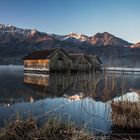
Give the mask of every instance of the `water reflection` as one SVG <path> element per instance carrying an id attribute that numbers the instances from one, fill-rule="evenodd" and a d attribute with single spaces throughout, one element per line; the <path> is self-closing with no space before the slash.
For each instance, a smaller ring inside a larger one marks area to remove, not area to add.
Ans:
<path id="1" fill-rule="evenodd" d="M 135 75 L 129 75 L 107 74 L 82 73 L 76 74 L 52 74 L 48 75 L 36 74 L 23 73 L 23 71 L 0 71 L 0 125 L 3 125 L 5 120 L 9 119 L 10 116 L 16 112 L 20 112 L 23 116 L 27 116 L 31 112 L 38 118 L 43 118 L 44 114 L 46 116 L 52 114 L 63 116 L 67 115 L 78 125 L 82 125 L 86 124 L 88 130 L 100 133 L 107 133 L 111 131 L 111 119 L 110 113 L 111 109 L 110 102 L 112 100 L 119 99 L 126 96 L 131 94 L 125 94 L 128 92 L 139 93 L 140 89 L 140 77 Z"/>
<path id="2" fill-rule="evenodd" d="M 33 90 L 42 92 L 43 95 L 44 93 L 46 97 L 63 97 L 68 98 L 71 100 L 79 100 L 83 98 L 90 97 L 96 101 L 107 102 L 113 99 L 113 98 L 121 96 L 127 93 L 127 92 L 134 91 L 138 92 L 139 84 L 140 83 L 134 83 L 133 79 L 134 77 L 126 75 L 106 74 L 107 75 L 101 74 L 96 74 L 92 73 L 88 74 L 84 74 L 84 75 L 80 73 L 76 75 L 68 73 L 69 74 L 53 74 L 47 75 L 37 74 L 33 74 L 25 73 L 24 76 L 24 84 Z"/>

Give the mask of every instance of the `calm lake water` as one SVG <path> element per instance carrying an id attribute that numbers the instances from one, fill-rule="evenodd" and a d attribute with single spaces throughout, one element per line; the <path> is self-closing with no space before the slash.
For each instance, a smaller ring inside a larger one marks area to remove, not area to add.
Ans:
<path id="1" fill-rule="evenodd" d="M 135 75 L 131 74 L 132 75 L 112 74 L 95 74 L 91 73 L 71 74 L 54 74 L 48 75 L 23 73 L 23 67 L 7 66 L 1 66 L 0 69 L 0 126 L 3 126 L 7 120 L 11 119 L 17 112 L 21 114 L 24 117 L 28 116 L 31 112 L 39 122 L 43 122 L 49 116 L 59 116 L 65 120 L 69 118 L 79 126 L 85 125 L 88 130 L 95 133 L 111 133 L 111 106 L 110 104 L 112 100 L 125 100 L 138 101 L 140 97 L 140 74 Z"/>

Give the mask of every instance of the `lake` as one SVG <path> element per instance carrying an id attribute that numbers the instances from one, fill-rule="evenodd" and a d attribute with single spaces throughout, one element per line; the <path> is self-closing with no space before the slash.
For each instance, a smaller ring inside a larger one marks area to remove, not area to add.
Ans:
<path id="1" fill-rule="evenodd" d="M 23 66 L 0 66 L 0 126 L 4 126 L 5 122 L 9 120 L 15 116 L 15 113 L 19 113 L 23 118 L 29 116 L 29 114 L 33 114 L 37 120 L 41 123 L 50 116 L 57 116 L 61 117 L 64 121 L 68 119 L 72 120 L 78 126 L 85 126 L 86 129 L 97 134 L 103 133 L 106 134 L 111 133 L 112 124 L 111 119 L 111 101 L 116 100 L 122 100 L 139 101 L 140 97 L 140 75 L 128 74 L 105 73 L 103 74 L 85 73 L 69 74 L 71 73 L 63 74 L 48 74 L 50 75 L 36 74 L 24 73 Z"/>

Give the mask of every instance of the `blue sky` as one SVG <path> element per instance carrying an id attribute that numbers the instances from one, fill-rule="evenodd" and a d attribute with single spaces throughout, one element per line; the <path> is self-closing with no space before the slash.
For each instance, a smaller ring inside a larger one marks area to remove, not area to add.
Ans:
<path id="1" fill-rule="evenodd" d="M 62 34 L 67 34 L 73 32 L 85 34 L 91 36 L 98 32 L 109 32 L 115 35 L 131 42 L 135 43 L 140 41 L 140 0 L 0 0 L 0 23 L 5 24 L 11 24 L 23 28 L 35 28 L 41 31 L 49 33 Z"/>

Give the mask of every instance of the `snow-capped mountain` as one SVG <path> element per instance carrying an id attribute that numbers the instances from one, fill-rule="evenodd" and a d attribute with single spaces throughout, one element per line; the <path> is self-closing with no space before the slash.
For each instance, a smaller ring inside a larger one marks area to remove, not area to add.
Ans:
<path id="1" fill-rule="evenodd" d="M 140 42 L 137 43 L 132 45 L 131 44 L 130 48 L 140 48 Z"/>
<path id="2" fill-rule="evenodd" d="M 60 35 L 52 34 L 52 36 L 56 39 L 63 41 L 66 41 L 76 43 L 83 43 L 81 42 L 87 41 L 88 37 L 88 36 L 81 34 L 73 33 L 71 33 L 67 35 Z"/>
<path id="3" fill-rule="evenodd" d="M 40 32 L 35 29 L 24 29 L 20 28 L 10 25 L 6 25 L 0 24 L 0 45 L 3 46 L 7 46 L 8 42 L 11 46 L 15 45 L 13 46 L 17 45 L 16 46 L 20 45 L 21 46 L 25 44 L 29 44 L 26 46 L 33 44 L 40 43 L 44 43 L 45 46 L 45 42 L 48 46 L 48 44 L 52 43 L 55 39 L 49 35 L 45 33 Z"/>
<path id="4" fill-rule="evenodd" d="M 120 46 L 127 47 L 133 44 L 126 41 L 111 34 L 107 32 L 103 32 L 105 33 L 98 33 L 93 36 L 89 38 L 89 42 L 94 45 L 97 46 Z"/>
<path id="5" fill-rule="evenodd" d="M 137 61 L 140 60 L 140 49 L 136 49 L 134 48 L 139 48 L 139 43 L 134 46 L 133 44 L 126 41 L 106 32 L 102 33 L 98 33 L 92 36 L 88 36 L 86 35 L 73 33 L 66 35 L 47 34 L 47 33 L 40 32 L 35 29 L 24 29 L 20 28 L 10 25 L 6 25 L 0 24 L 0 64 L 21 64 L 22 62 L 22 57 L 23 57 L 33 51 L 36 50 L 51 48 L 61 47 L 65 49 L 67 51 L 71 53 L 89 53 L 98 55 L 103 63 L 103 64 L 110 65 L 115 65 L 119 66 L 128 65 L 139 65 L 140 63 L 140 62 Z"/>
<path id="6" fill-rule="evenodd" d="M 67 35 L 62 35 L 64 36 L 52 34 L 53 37 L 59 40 L 63 41 L 67 41 L 77 43 L 87 43 L 94 46 L 118 46 L 129 47 L 129 46 L 133 44 L 131 43 L 130 43 L 113 35 L 107 32 L 103 32 L 105 33 L 98 33 L 93 36 L 88 36 L 81 34 L 72 33 Z"/>
<path id="7" fill-rule="evenodd" d="M 0 40 L 6 39 L 6 41 L 13 39 L 19 40 L 23 40 L 35 38 L 38 40 L 36 41 L 43 41 L 48 40 L 48 37 L 50 40 L 54 40 L 55 39 L 61 41 L 69 42 L 77 44 L 87 43 L 87 44 L 95 46 L 120 46 L 127 47 L 132 45 L 132 43 L 130 43 L 111 34 L 106 32 L 102 33 L 98 33 L 93 36 L 87 36 L 83 34 L 71 33 L 67 35 L 60 35 L 52 34 L 50 35 L 46 33 L 42 33 L 38 31 L 35 29 L 24 29 L 18 28 L 14 26 L 10 25 L 6 25 L 0 24 Z"/>
<path id="8" fill-rule="evenodd" d="M 70 39 L 68 38 L 75 39 L 76 39 L 82 42 L 85 41 L 89 40 L 88 39 L 88 36 L 87 36 L 83 34 L 72 33 L 70 34 L 69 34 L 65 36 L 65 39 Z"/>
<path id="9" fill-rule="evenodd" d="M 31 35 L 32 35 L 38 31 L 34 29 L 24 29 L 18 28 L 14 26 L 7 24 L 9 25 L 0 24 L 0 36 L 3 36 L 8 34 L 14 37 L 14 36 L 19 38 L 20 37 L 27 37 Z"/>

